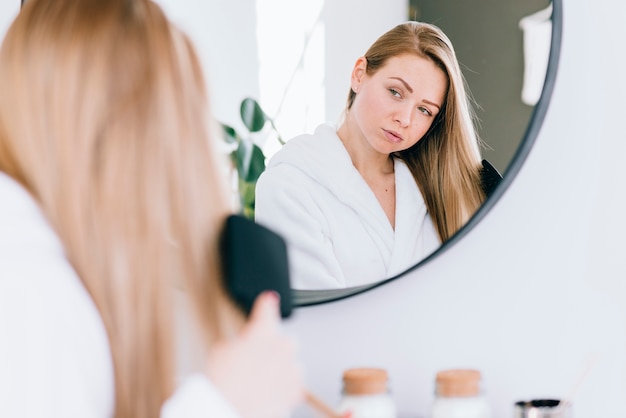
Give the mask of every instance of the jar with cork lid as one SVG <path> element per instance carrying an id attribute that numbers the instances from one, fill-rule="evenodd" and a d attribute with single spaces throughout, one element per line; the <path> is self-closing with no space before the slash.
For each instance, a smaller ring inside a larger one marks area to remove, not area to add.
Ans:
<path id="1" fill-rule="evenodd" d="M 491 409 L 484 394 L 481 386 L 482 380 L 480 371 L 469 369 L 452 369 L 438 372 L 436 378 L 435 399 L 432 406 L 432 411 L 431 418 L 491 418 Z"/>
<path id="2" fill-rule="evenodd" d="M 343 376 L 343 390 L 341 402 L 338 408 L 338 412 L 344 414 L 350 412 L 350 418 L 396 418 L 397 414 L 396 407 L 388 387 L 388 374 L 386 370 L 378 368 L 352 368 L 344 371 Z"/>

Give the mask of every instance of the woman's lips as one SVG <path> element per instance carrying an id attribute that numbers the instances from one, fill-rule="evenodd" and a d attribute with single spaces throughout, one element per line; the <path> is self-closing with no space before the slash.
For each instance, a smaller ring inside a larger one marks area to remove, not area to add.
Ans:
<path id="1" fill-rule="evenodd" d="M 383 129 L 385 135 L 388 140 L 393 143 L 399 143 L 403 141 L 403 138 L 397 133 L 393 131 L 390 131 Z"/>

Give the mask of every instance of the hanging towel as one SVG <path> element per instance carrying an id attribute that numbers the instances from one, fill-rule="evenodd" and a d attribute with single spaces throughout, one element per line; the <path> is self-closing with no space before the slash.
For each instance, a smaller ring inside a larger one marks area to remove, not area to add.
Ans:
<path id="1" fill-rule="evenodd" d="M 541 95 L 546 74 L 549 57 L 551 43 L 552 23 L 551 19 L 552 13 L 552 3 L 548 7 L 525 17 L 520 20 L 519 25 L 523 32 L 524 71 L 521 98 L 523 103 L 533 106 L 537 103 Z"/>

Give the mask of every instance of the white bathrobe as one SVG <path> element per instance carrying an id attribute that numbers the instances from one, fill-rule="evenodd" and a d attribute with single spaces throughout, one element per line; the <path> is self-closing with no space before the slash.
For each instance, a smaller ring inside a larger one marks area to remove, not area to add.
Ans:
<path id="1" fill-rule="evenodd" d="M 325 124 L 319 126 L 312 135 L 306 134 L 291 139 L 271 159 L 266 170 L 258 180 L 256 191 L 256 221 L 282 235 L 287 243 L 293 289 L 305 290 L 336 289 L 370 284 L 397 275 L 432 253 L 440 244 L 439 240 L 420 191 L 407 166 L 401 160 L 395 159 L 396 204 L 395 231 L 377 198 L 354 166 L 334 127 Z"/>
<path id="2" fill-rule="evenodd" d="M 114 404 L 114 380 L 112 359 L 106 331 L 96 306 L 65 256 L 62 244 L 29 194 L 11 178 L 0 172 L 0 417 L 41 418 L 109 418 L 113 416 Z M 160 418 L 238 417 L 233 408 L 222 398 L 205 375 L 189 374 L 174 394 L 163 406 Z"/>

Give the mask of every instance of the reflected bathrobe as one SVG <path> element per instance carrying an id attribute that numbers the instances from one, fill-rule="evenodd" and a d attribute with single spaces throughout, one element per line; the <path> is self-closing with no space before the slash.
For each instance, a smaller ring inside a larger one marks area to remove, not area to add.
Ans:
<path id="1" fill-rule="evenodd" d="M 366 285 L 397 275 L 427 256 L 441 245 L 420 191 L 406 164 L 398 158 L 394 160 L 396 196 L 395 231 L 390 223 L 382 207 L 373 192 L 354 166 L 334 127 L 323 123 L 312 133 L 290 139 L 270 160 L 267 168 L 258 180 L 256 191 L 255 220 L 278 233 L 287 241 L 292 286 L 295 290 L 334 289 Z"/>

